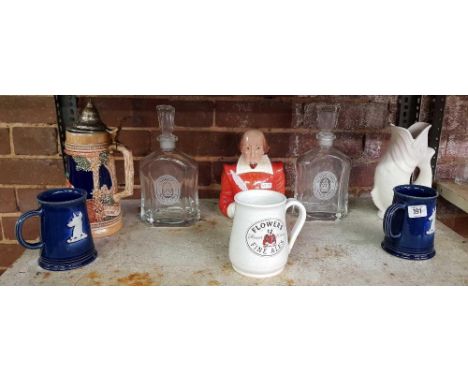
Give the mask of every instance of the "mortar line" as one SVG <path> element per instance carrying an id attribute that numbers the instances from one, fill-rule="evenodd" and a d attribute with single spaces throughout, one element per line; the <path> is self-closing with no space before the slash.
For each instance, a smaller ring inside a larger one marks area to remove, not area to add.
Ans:
<path id="1" fill-rule="evenodd" d="M 13 128 L 9 128 L 9 135 L 10 151 L 10 155 L 15 155 L 15 153 L 13 141 Z"/>
<path id="2" fill-rule="evenodd" d="M 0 244 L 15 244 L 19 245 L 18 241 L 9 239 L 2 239 L 4 240 L 0 241 Z"/>
<path id="3" fill-rule="evenodd" d="M 0 122 L 0 128 L 12 128 L 16 127 L 33 128 L 57 128 L 58 125 L 55 123 L 51 124 L 41 123 L 18 123 Z"/>

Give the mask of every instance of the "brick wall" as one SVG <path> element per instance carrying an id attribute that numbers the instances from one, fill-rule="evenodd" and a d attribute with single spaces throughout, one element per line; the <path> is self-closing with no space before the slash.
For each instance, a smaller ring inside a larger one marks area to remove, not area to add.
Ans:
<path id="1" fill-rule="evenodd" d="M 372 186 L 374 169 L 389 139 L 388 123 L 396 120 L 397 96 L 288 96 L 272 97 L 250 96 L 183 96 L 171 97 L 101 96 L 93 98 L 104 122 L 111 127 L 121 127 L 119 140 L 133 151 L 135 159 L 135 199 L 140 195 L 138 167 L 140 160 L 156 147 L 157 123 L 156 104 L 168 103 L 176 107 L 176 133 L 179 138 L 178 147 L 196 159 L 200 166 L 200 197 L 217 197 L 220 187 L 221 163 L 235 161 L 238 155 L 237 144 L 242 132 L 250 128 L 259 128 L 265 132 L 271 148 L 270 157 L 286 163 L 288 193 L 292 192 L 294 185 L 294 157 L 316 145 L 316 104 L 321 103 L 340 103 L 341 110 L 336 133 L 335 145 L 352 158 L 353 162 L 350 181 L 350 195 L 355 196 L 367 196 Z M 62 186 L 65 182 L 57 135 L 53 96 L 34 96 L 20 97 L 0 96 L 0 272 L 7 267 L 23 252 L 14 239 L 14 225 L 21 212 L 36 208 L 35 195 L 43 189 Z M 468 96 L 448 96 L 439 153 L 438 178 L 453 178 L 453 164 L 468 155 Z M 38 235 L 37 220 L 25 225 L 25 236 L 31 239 Z M 117 157 L 118 179 L 123 182 L 123 159 Z M 79 97 L 79 106 L 83 107 L 87 99 Z"/>
<path id="2" fill-rule="evenodd" d="M 41 191 L 47 188 L 60 187 L 65 184 L 62 161 L 59 152 L 59 148 L 54 101 L 52 96 L 41 97 L 1 96 L 0 101 L 0 273 L 20 256 L 24 249 L 17 244 L 14 231 L 17 218 L 23 212 L 37 207 L 35 196 Z M 35 239 L 39 235 L 37 218 L 33 218 L 24 225 L 24 234 L 27 239 Z"/>
<path id="3" fill-rule="evenodd" d="M 147 97 L 94 97 L 94 102 L 106 124 L 113 127 L 121 127 L 119 140 L 130 148 L 135 156 L 136 184 L 135 197 L 139 198 L 139 182 L 138 175 L 139 161 L 159 144 L 155 139 L 158 133 L 157 126 L 156 104 L 168 103 L 176 107 L 175 119 L 176 127 L 175 134 L 179 137 L 178 148 L 197 159 L 200 166 L 200 197 L 217 197 L 219 192 L 222 162 L 236 162 L 238 153 L 238 142 L 242 133 L 250 128 L 258 128 L 265 132 L 271 149 L 269 157 L 285 162 L 287 174 L 287 189 L 290 194 L 294 187 L 294 157 L 316 145 L 316 105 L 323 102 L 340 103 L 341 109 L 337 130 L 336 146 L 350 156 L 353 160 L 350 188 L 351 195 L 367 195 L 371 188 L 374 168 L 389 137 L 386 126 L 396 118 L 396 96 L 271 97 L 178 97 L 161 98 Z M 123 181 L 123 163 L 120 159 L 117 164 L 118 174 Z M 80 106 L 84 106 L 86 99 L 80 99 Z"/>

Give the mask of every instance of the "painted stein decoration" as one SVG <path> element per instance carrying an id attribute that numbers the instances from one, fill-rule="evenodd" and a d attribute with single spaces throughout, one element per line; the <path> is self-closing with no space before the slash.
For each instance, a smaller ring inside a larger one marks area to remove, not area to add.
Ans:
<path id="1" fill-rule="evenodd" d="M 122 217 L 120 200 L 133 194 L 134 171 L 132 153 L 122 145 L 114 141 L 118 129 L 110 130 L 101 120 L 97 111 L 90 100 L 79 117 L 78 121 L 70 128 L 66 130 L 65 151 L 68 156 L 68 164 L 69 182 L 72 187 L 85 189 L 87 193 L 87 208 L 92 230 L 94 237 L 101 237 L 111 235 L 118 231 L 122 226 Z M 125 189 L 121 192 L 117 192 L 118 185 L 116 176 L 115 161 L 113 153 L 116 149 L 123 154 L 125 173 Z"/>
<path id="2" fill-rule="evenodd" d="M 233 267 L 237 272 L 248 277 L 261 278 L 271 277 L 280 274 L 286 265 L 289 255 L 306 219 L 306 209 L 297 199 L 288 199 L 281 193 L 269 190 L 249 190 L 240 192 L 235 195 L 235 208 L 233 224 L 229 244 L 229 257 Z M 288 238 L 286 219 L 286 211 L 293 206 L 298 210 L 297 220 Z"/>
<path id="3" fill-rule="evenodd" d="M 16 237 L 20 244 L 29 249 L 40 249 L 39 265 L 45 269 L 53 271 L 61 271 L 75 269 L 88 264 L 96 258 L 97 254 L 94 245 L 86 205 L 86 191 L 81 189 L 62 188 L 64 189 L 51 189 L 40 193 L 37 197 L 40 208 L 36 210 L 26 212 L 19 218 L 16 224 Z M 22 234 L 22 228 L 25 220 L 33 216 L 40 216 L 40 230 L 41 240 L 37 243 L 30 243 L 24 240 Z"/>
<path id="4" fill-rule="evenodd" d="M 391 125 L 391 140 L 388 149 L 379 162 L 376 168 L 374 178 L 374 184 L 371 194 L 375 206 L 379 209 L 378 216 L 382 219 L 386 209 L 392 204 L 393 190 L 396 186 L 410 183 L 430 187 L 432 184 L 432 176 L 431 159 L 435 152 L 433 148 L 428 147 L 428 135 L 431 125 L 423 122 L 418 122 L 407 128 Z M 411 177 L 417 167 L 419 170 L 419 176 L 411 182 Z"/>
<path id="5" fill-rule="evenodd" d="M 221 181 L 221 190 L 219 202 L 219 208 L 224 215 L 233 218 L 235 207 L 234 199 L 236 194 L 241 191 L 252 190 L 256 189 L 261 190 L 271 190 L 285 194 L 285 180 L 284 167 L 282 162 L 271 162 L 267 154 L 269 148 L 264 135 L 261 131 L 252 129 L 244 133 L 240 142 L 240 148 L 241 154 L 236 164 L 224 164 Z"/>
<path id="6" fill-rule="evenodd" d="M 390 207 L 386 210 L 383 221 L 383 226 L 385 237 L 381 245 L 385 251 L 395 256 L 406 259 L 415 260 L 424 260 L 432 258 L 435 254 L 434 242 L 435 232 L 436 208 L 437 191 L 431 188 L 417 185 L 401 185 L 394 188 L 394 194 L 393 201 Z"/>

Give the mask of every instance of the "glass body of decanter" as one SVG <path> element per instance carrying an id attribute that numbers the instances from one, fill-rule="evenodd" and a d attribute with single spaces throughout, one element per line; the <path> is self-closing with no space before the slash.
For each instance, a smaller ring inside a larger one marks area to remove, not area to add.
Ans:
<path id="1" fill-rule="evenodd" d="M 141 200 L 141 207 L 140 216 L 142 221 L 153 226 L 188 226 L 194 224 L 200 217 L 198 194 L 198 163 L 185 154 L 175 150 L 177 138 L 172 132 L 174 127 L 174 117 L 175 111 L 174 107 L 166 105 L 158 105 L 157 109 L 159 124 L 162 133 L 158 137 L 160 149 L 152 153 L 143 159 L 140 164 Z"/>
<path id="2" fill-rule="evenodd" d="M 348 189 L 351 161 L 346 155 L 333 147 L 335 136 L 331 130 L 335 127 L 339 110 L 337 106 L 323 106 L 317 108 L 317 118 L 320 131 L 317 135 L 319 146 L 298 157 L 296 164 L 296 177 L 295 196 L 306 208 L 308 220 L 335 220 L 346 216 L 348 211 Z"/>

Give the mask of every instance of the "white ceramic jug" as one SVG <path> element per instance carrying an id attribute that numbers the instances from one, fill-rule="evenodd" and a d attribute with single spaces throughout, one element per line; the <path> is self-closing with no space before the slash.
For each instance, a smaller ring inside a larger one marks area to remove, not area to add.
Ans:
<path id="1" fill-rule="evenodd" d="M 288 199 L 281 193 L 268 190 L 250 190 L 240 192 L 235 195 L 235 208 L 233 225 L 230 238 L 229 249 L 229 255 L 233 268 L 239 273 L 249 277 L 262 278 L 275 276 L 282 272 L 287 262 L 289 254 L 299 233 L 303 226 L 306 219 L 306 211 L 303 205 L 295 199 Z M 286 210 L 295 205 L 299 212 L 297 220 L 291 232 L 289 241 L 286 223 Z"/>
<path id="2" fill-rule="evenodd" d="M 387 208 L 392 204 L 393 194 L 393 188 L 399 185 L 409 184 L 413 173 L 418 166 L 420 175 L 410 183 L 430 187 L 432 184 L 432 176 L 431 159 L 435 152 L 433 148 L 428 147 L 428 135 L 431 125 L 423 122 L 418 122 L 407 128 L 408 129 L 390 124 L 391 134 L 391 140 L 388 149 L 379 162 L 376 168 L 374 176 L 374 184 L 371 194 L 373 202 L 379 210 L 378 215 L 382 219 Z"/>

